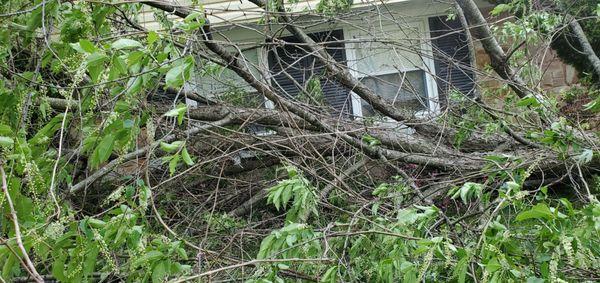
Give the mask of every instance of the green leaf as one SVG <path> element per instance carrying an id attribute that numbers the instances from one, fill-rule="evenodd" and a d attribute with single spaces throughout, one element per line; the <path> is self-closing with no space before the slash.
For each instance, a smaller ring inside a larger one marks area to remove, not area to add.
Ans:
<path id="1" fill-rule="evenodd" d="M 99 52 L 95 52 L 87 56 L 86 61 L 87 68 L 91 78 L 93 82 L 97 82 L 97 80 L 101 73 L 105 70 L 104 63 L 104 62 L 108 60 L 108 57 L 104 54 Z"/>
<path id="2" fill-rule="evenodd" d="M 198 12 L 194 12 L 185 17 L 183 23 L 180 23 L 179 27 L 184 30 L 189 32 L 197 29 L 205 24 L 206 20 L 203 13 Z"/>
<path id="3" fill-rule="evenodd" d="M 147 41 L 148 45 L 152 45 L 159 37 L 157 33 L 154 31 L 149 31 L 147 37 Z"/>
<path id="4" fill-rule="evenodd" d="M 296 232 L 300 230 L 306 229 L 308 227 L 307 224 L 299 223 L 291 223 L 287 225 L 280 230 L 282 232 L 288 232 L 286 233 Z"/>
<path id="5" fill-rule="evenodd" d="M 466 282 L 466 277 L 468 268 L 469 258 L 468 256 L 465 256 L 457 263 L 455 269 L 454 267 L 453 275 L 457 277 L 457 282 L 462 283 Z"/>
<path id="6" fill-rule="evenodd" d="M 508 191 L 514 192 L 512 193 L 516 192 L 521 189 L 521 185 L 517 183 L 512 181 L 509 181 L 504 184 Z"/>
<path id="7" fill-rule="evenodd" d="M 531 96 L 527 96 L 520 100 L 516 105 L 521 107 L 525 107 L 529 106 L 536 107 L 540 105 L 541 105 L 535 97 Z"/>
<path id="8" fill-rule="evenodd" d="M 490 13 L 491 15 L 496 16 L 504 12 L 507 12 L 511 10 L 512 8 L 512 6 L 507 4 L 500 4 L 495 7 L 494 8 Z"/>
<path id="9" fill-rule="evenodd" d="M 152 273 L 152 282 L 155 283 L 164 282 L 164 279 L 168 276 L 169 262 L 165 260 L 162 260 L 155 265 L 153 270 Z"/>
<path id="10" fill-rule="evenodd" d="M 12 128 L 10 126 L 2 124 L 0 124 L 0 135 L 11 135 L 13 132 Z"/>
<path id="11" fill-rule="evenodd" d="M 99 165 L 107 160 L 110 156 L 112 154 L 115 138 L 112 134 L 108 134 L 103 138 L 95 149 L 90 159 L 90 167 L 95 170 Z"/>
<path id="12" fill-rule="evenodd" d="M 41 129 L 29 140 L 29 143 L 36 145 L 45 144 L 50 142 L 50 138 L 61 128 L 64 114 L 62 113 L 55 116 Z M 68 122 L 69 115 L 66 120 L 67 124 Z"/>
<path id="13" fill-rule="evenodd" d="M 88 53 L 94 53 L 97 49 L 94 45 L 93 43 L 86 39 L 80 39 L 79 42 L 79 46 L 80 46 L 82 50 L 86 51 Z"/>
<path id="14" fill-rule="evenodd" d="M 490 274 L 493 273 L 503 267 L 501 265 L 498 261 L 497 258 L 493 257 L 486 265 L 486 269 Z"/>
<path id="15" fill-rule="evenodd" d="M 528 277 L 526 283 L 542 283 L 546 282 L 545 280 L 537 277 L 531 276 L 533 277 Z"/>
<path id="16" fill-rule="evenodd" d="M 127 84 L 127 94 L 132 95 L 130 94 L 135 94 L 139 93 L 142 87 L 142 83 L 143 81 L 141 76 L 137 76 L 137 77 L 130 78 Z"/>
<path id="17" fill-rule="evenodd" d="M 167 86 L 176 88 L 181 86 L 190 76 L 191 67 L 193 66 L 193 59 L 186 58 L 186 60 L 182 60 L 176 65 L 169 70 L 165 76 L 165 81 Z"/>
<path id="18" fill-rule="evenodd" d="M 95 52 L 91 54 L 86 58 L 86 64 L 89 66 L 93 66 L 102 64 L 109 58 L 104 54 L 99 52 Z"/>
<path id="19" fill-rule="evenodd" d="M 151 263 L 156 260 L 164 256 L 162 252 L 154 250 L 152 250 L 142 256 L 138 258 L 132 263 L 132 267 L 137 267 L 146 263 Z"/>
<path id="20" fill-rule="evenodd" d="M 70 43 L 71 48 L 72 48 L 79 53 L 85 54 L 86 52 L 87 54 L 86 50 L 85 50 L 82 48 L 80 43 Z"/>
<path id="21" fill-rule="evenodd" d="M 515 220 L 517 221 L 521 221 L 529 219 L 536 219 L 543 218 L 549 220 L 551 220 L 555 218 L 555 217 L 553 213 L 548 206 L 542 203 L 540 203 L 536 205 L 531 209 L 527 211 L 522 212 L 518 214 Z"/>
<path id="22" fill-rule="evenodd" d="M 14 140 L 12 138 L 3 136 L 0 136 L 0 147 L 9 147 L 13 145 L 14 144 Z"/>
<path id="23" fill-rule="evenodd" d="M 134 49 L 141 48 L 143 45 L 139 42 L 135 40 L 125 38 L 121 38 L 112 43 L 111 48 L 116 50 L 125 49 Z"/>
<path id="24" fill-rule="evenodd" d="M 83 271 L 85 276 L 88 276 L 92 274 L 95 269 L 95 266 L 97 262 L 97 257 L 99 253 L 99 247 L 96 245 L 92 244 L 88 244 L 87 251 L 88 249 L 83 266 Z"/>
<path id="25" fill-rule="evenodd" d="M 589 102 L 584 105 L 584 109 L 585 111 L 589 111 L 596 112 L 600 110 L 600 97 L 596 98 L 596 99 Z"/>
<path id="26" fill-rule="evenodd" d="M 185 22 L 192 22 L 198 20 L 198 18 L 203 19 L 203 13 L 197 12 L 198 11 L 191 13 L 187 16 L 184 19 Z"/>
<path id="27" fill-rule="evenodd" d="M 11 275 L 13 271 L 14 266 L 18 264 L 18 262 L 14 254 L 10 254 L 7 256 L 5 256 L 5 261 L 3 266 L 2 267 L 2 274 L 1 274 L 3 278 L 10 278 Z"/>
<path id="28" fill-rule="evenodd" d="M 184 81 L 184 77 L 183 76 L 186 66 L 184 65 L 177 65 L 169 70 L 166 75 L 165 79 L 167 86 L 174 87 L 178 87 L 182 85 Z"/>
<path id="29" fill-rule="evenodd" d="M 123 74 L 127 74 L 127 68 L 126 64 L 124 60 L 118 56 L 113 56 L 110 65 L 109 75 L 108 79 L 110 80 L 114 80 L 118 78 Z"/>
<path id="30" fill-rule="evenodd" d="M 194 163 L 186 148 L 184 146 L 181 153 L 183 161 L 189 166 L 193 165 Z"/>
<path id="31" fill-rule="evenodd" d="M 169 170 L 171 177 L 176 172 L 176 168 L 178 164 L 180 159 L 180 155 L 178 154 L 172 156 L 169 162 Z"/>
<path id="32" fill-rule="evenodd" d="M 270 253 L 270 251 L 274 241 L 275 241 L 275 237 L 274 235 L 270 235 L 263 239 L 263 241 L 261 243 L 259 251 L 257 255 L 257 259 L 263 259 L 267 257 Z"/>
<path id="33" fill-rule="evenodd" d="M 282 193 L 281 196 L 281 200 L 283 204 L 287 204 L 291 198 L 292 194 L 292 189 L 290 188 L 285 188 Z"/>
<path id="34" fill-rule="evenodd" d="M 294 244 L 297 240 L 297 235 L 295 234 L 291 234 L 287 235 L 285 240 L 288 246 L 290 247 L 294 246 Z"/>
<path id="35" fill-rule="evenodd" d="M 162 142 L 160 143 L 160 147 L 163 151 L 171 153 L 177 150 L 183 145 L 183 141 L 174 141 L 176 142 L 168 143 Z"/>
<path id="36" fill-rule="evenodd" d="M 375 146 L 381 144 L 381 142 L 379 140 L 368 134 L 366 134 L 362 136 L 362 140 L 370 146 Z"/>
<path id="37" fill-rule="evenodd" d="M 459 195 L 464 204 L 466 204 L 470 200 L 473 198 L 478 198 L 480 197 L 484 187 L 482 184 L 475 183 L 471 182 L 467 182 L 459 189 L 456 192 L 452 197 L 452 199 L 456 199 Z"/>
<path id="38" fill-rule="evenodd" d="M 90 227 L 97 228 L 97 229 L 102 228 L 106 226 L 106 222 L 103 221 L 98 219 L 93 218 L 89 218 L 87 221 L 87 222 Z"/>
<path id="39" fill-rule="evenodd" d="M 338 266 L 334 266 L 330 268 L 329 268 L 322 277 L 320 281 L 321 282 L 338 282 L 337 277 Z"/>
<path id="40" fill-rule="evenodd" d="M 131 67 L 139 63 L 142 58 L 144 54 L 144 52 L 140 51 L 132 51 L 127 57 L 127 66 Z"/>
<path id="41" fill-rule="evenodd" d="M 187 105 L 183 104 L 179 104 L 177 108 L 172 109 L 164 114 L 164 116 L 171 117 L 177 117 L 178 124 L 181 125 L 183 121 L 184 116 L 187 110 Z"/>
<path id="42" fill-rule="evenodd" d="M 272 201 L 277 211 L 279 211 L 281 205 L 280 196 L 283 190 L 285 190 L 286 187 L 284 186 L 280 186 L 273 194 Z M 285 203 L 284 206 L 285 208 Z"/>
<path id="43" fill-rule="evenodd" d="M 112 68 L 114 68 L 120 74 L 126 73 L 127 71 L 127 65 L 125 61 L 119 56 L 114 56 L 111 64 Z"/>
<path id="44" fill-rule="evenodd" d="M 65 273 L 65 267 L 66 255 L 62 253 L 61 252 L 58 256 L 54 256 L 54 261 L 52 267 L 52 274 L 55 278 L 59 280 L 59 281 L 66 282 L 68 281 L 67 278 L 64 273 Z"/>

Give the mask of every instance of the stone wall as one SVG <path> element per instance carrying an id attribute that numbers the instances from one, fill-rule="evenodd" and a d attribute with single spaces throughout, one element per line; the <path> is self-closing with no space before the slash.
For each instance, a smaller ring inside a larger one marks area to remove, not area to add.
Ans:
<path id="1" fill-rule="evenodd" d="M 577 83 L 577 72 L 573 67 L 562 62 L 553 50 L 549 49 L 545 50 L 537 50 L 538 52 L 535 57 L 530 59 L 531 63 L 541 67 L 543 75 L 541 80 L 532 82 L 545 90 L 553 92 L 558 92 Z M 475 44 L 476 62 L 479 70 L 483 70 L 490 63 L 490 59 L 480 44 Z M 480 83 L 486 86 L 490 86 L 491 80 L 484 77 L 480 77 Z"/>
<path id="2" fill-rule="evenodd" d="M 534 64 L 540 67 L 543 75 L 541 80 L 529 82 L 532 86 L 536 86 L 552 93 L 558 93 L 578 83 L 577 72 L 573 67 L 562 62 L 555 52 L 547 44 L 544 46 L 531 46 L 521 47 L 529 49 L 528 61 L 530 60 L 529 64 Z M 491 62 L 483 48 L 482 45 L 476 42 L 475 45 L 475 54 L 477 66 L 479 70 L 483 70 Z M 499 82 L 493 82 L 494 80 L 480 76 L 478 79 L 481 86 L 490 86 L 499 85 Z M 498 22 L 499 18 L 488 18 L 489 22 L 494 23 Z M 489 15 L 489 10 L 482 11 L 484 15 Z M 503 45 L 505 52 L 508 52 L 509 47 Z"/>

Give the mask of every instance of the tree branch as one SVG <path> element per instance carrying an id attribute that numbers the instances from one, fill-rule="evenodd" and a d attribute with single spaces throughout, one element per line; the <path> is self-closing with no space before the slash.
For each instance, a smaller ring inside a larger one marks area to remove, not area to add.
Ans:
<path id="1" fill-rule="evenodd" d="M 566 17 L 569 21 L 569 25 L 572 29 L 576 37 L 588 59 L 592 63 L 595 73 L 600 76 L 600 59 L 595 53 L 593 48 L 588 40 L 586 35 L 578 21 L 569 15 Z"/>
<path id="2" fill-rule="evenodd" d="M 177 139 L 178 136 L 174 135 L 169 135 L 145 147 L 117 158 L 113 160 L 101 168 L 97 170 L 91 175 L 69 188 L 69 194 L 74 194 L 85 188 L 112 171 L 119 165 L 126 161 L 145 155 L 150 150 L 157 147 L 162 142 L 171 142 Z M 225 117 L 224 119 L 208 124 L 190 129 L 184 132 L 184 135 L 194 135 L 200 132 L 215 127 L 224 126 L 232 122 L 229 117 Z"/>
<path id="3" fill-rule="evenodd" d="M 519 75 L 510 67 L 507 56 L 502 48 L 493 35 L 486 20 L 473 0 L 456 0 L 456 2 L 463 12 L 464 16 L 471 25 L 470 31 L 474 38 L 480 40 L 486 53 L 487 53 L 490 58 L 492 67 L 501 78 L 507 81 L 509 85 L 518 96 L 522 98 L 532 94 L 537 98 L 538 96 L 526 87 L 526 85 Z M 543 99 L 538 98 L 539 102 L 543 102 Z"/>
<path id="4" fill-rule="evenodd" d="M 32 276 L 35 281 L 40 283 L 44 282 L 44 281 L 37 271 L 27 252 L 22 240 L 22 237 L 16 211 L 11 197 L 9 193 L 6 175 L 3 167 L 4 161 L 0 159 L 0 174 L 2 185 L 2 189 L 7 201 L 10 211 L 10 216 L 13 222 L 16 242 L 25 260 L 26 266 L 24 266 L 28 273 Z"/>

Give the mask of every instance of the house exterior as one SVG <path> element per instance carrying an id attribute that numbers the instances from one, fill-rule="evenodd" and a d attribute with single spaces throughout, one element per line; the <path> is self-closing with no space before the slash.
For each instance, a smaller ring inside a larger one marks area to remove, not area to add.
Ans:
<path id="1" fill-rule="evenodd" d="M 479 44 L 470 45 L 466 32 L 458 17 L 448 17 L 453 8 L 450 1 L 428 0 L 412 0 L 364 1 L 353 3 L 350 10 L 330 16 L 317 13 L 319 1 L 309 0 L 285 1 L 286 8 L 298 24 L 340 64 L 344 66 L 363 83 L 396 106 L 413 112 L 416 116 L 439 113 L 447 104 L 452 95 L 460 93 L 471 96 L 477 91 L 477 81 L 485 81 L 485 77 L 475 79 L 477 69 L 481 69 L 489 61 Z M 269 21 L 272 15 L 247 0 L 206 0 L 200 6 L 216 33 L 215 38 L 230 46 L 231 50 L 240 52 L 247 61 L 248 67 L 257 78 L 270 83 L 284 95 L 307 103 L 322 104 L 334 115 L 366 118 L 378 116 L 372 107 L 347 88 L 335 81 L 325 72 L 323 64 L 295 41 L 281 24 Z M 216 68 L 214 72 L 205 72 L 186 86 L 204 95 L 215 96 L 225 95 L 234 96 L 238 93 L 253 92 L 252 88 L 230 70 Z M 544 80 L 540 83 L 542 87 L 552 88 L 575 83 L 575 72 L 555 59 L 545 63 L 548 67 Z M 145 11 L 140 17 L 141 24 L 150 29 L 160 28 L 151 11 Z M 485 1 L 477 1 L 485 15 L 493 6 Z M 262 101 L 266 107 L 274 107 L 269 101 Z M 194 5 L 194 3 L 174 2 L 183 5 Z"/>

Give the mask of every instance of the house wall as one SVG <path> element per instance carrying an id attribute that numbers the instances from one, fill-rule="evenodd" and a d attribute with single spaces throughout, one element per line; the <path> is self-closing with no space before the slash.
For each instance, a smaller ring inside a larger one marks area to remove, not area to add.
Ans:
<path id="1" fill-rule="evenodd" d="M 396 28 L 399 32 L 417 26 L 423 40 L 429 38 L 427 18 L 439 15 L 446 15 L 453 6 L 436 0 L 392 0 L 383 2 L 368 0 L 356 2 L 352 13 L 339 16 L 336 21 L 322 21 L 321 17 L 317 18 L 308 11 L 315 8 L 319 0 L 305 0 L 286 6 L 301 17 L 298 23 L 305 24 L 304 30 L 308 33 L 339 29 L 343 29 L 346 40 L 351 40 L 357 35 L 377 34 L 383 36 Z M 266 49 L 264 43 L 266 35 L 273 37 L 284 37 L 290 35 L 282 25 L 273 24 L 265 25 L 257 22 L 265 15 L 264 11 L 248 1 L 214 0 L 205 0 L 202 7 L 206 10 L 213 29 L 219 33 L 215 38 L 233 46 L 239 47 L 250 63 L 249 67 L 257 78 L 268 81 L 268 66 Z M 576 73 L 573 68 L 562 63 L 551 49 L 544 49 L 541 56 L 535 58 L 535 63 L 543 66 L 544 74 L 541 81 L 533 83 L 546 90 L 557 91 L 577 82 Z M 223 81 L 227 81 L 244 90 L 253 91 L 244 82 L 229 70 L 224 70 L 212 78 L 202 77 L 187 85 L 204 93 L 217 93 L 223 90 Z M 422 56 L 420 68 L 425 69 L 429 74 L 427 79 L 429 96 L 435 100 L 437 92 L 432 76 L 435 76 L 430 56 Z M 489 62 L 489 58 L 479 43 L 475 42 L 475 51 L 477 68 L 482 71 Z M 142 25 L 150 29 L 160 28 L 148 9 L 142 16 Z M 495 87 L 500 86 L 496 79 L 478 75 L 478 84 L 487 87 Z M 346 56 L 350 61 L 357 56 L 352 43 L 346 43 Z M 488 15 L 492 6 L 484 1 L 479 1 L 485 16 Z M 424 44 L 418 52 L 431 55 L 431 47 Z M 353 108 L 358 109 L 360 105 L 360 99 L 353 95 Z M 190 4 L 190 0 L 184 0 L 176 2 L 182 5 Z M 433 103 L 430 110 L 439 110 L 439 105 Z M 355 75 L 360 76 L 359 72 L 352 70 Z"/>
<path id="2" fill-rule="evenodd" d="M 401 1 L 384 5 L 366 5 L 358 8 L 350 15 L 342 16 L 341 20 L 324 22 L 318 17 L 320 23 L 312 24 L 313 17 L 307 15 L 302 18 L 301 23 L 309 23 L 304 30 L 309 33 L 341 29 L 344 33 L 346 56 L 351 72 L 358 77 L 369 75 L 376 75 L 385 69 L 389 69 L 389 61 L 394 61 L 388 57 L 382 56 L 375 58 L 373 62 L 380 72 L 372 70 L 364 73 L 364 64 L 352 61 L 359 58 L 360 52 L 366 47 L 359 45 L 363 38 L 375 37 L 379 40 L 393 40 L 400 44 L 394 47 L 400 55 L 395 63 L 402 66 L 399 71 L 408 71 L 421 68 L 426 74 L 426 86 L 430 101 L 430 111 L 436 111 L 440 108 L 437 102 L 437 89 L 435 83 L 435 69 L 433 63 L 431 47 L 428 41 L 429 36 L 428 17 L 447 14 L 448 6 L 437 1 L 428 0 L 419 2 L 411 1 Z M 252 64 L 261 67 L 264 71 L 268 71 L 267 52 L 263 45 L 266 33 L 272 37 L 284 37 L 290 35 L 285 28 L 277 24 L 263 25 L 248 23 L 242 23 L 231 26 L 222 26 L 215 29 L 220 32 L 215 38 L 224 42 L 231 42 L 241 49 L 256 48 L 248 51 L 257 53 L 250 56 Z M 209 79 L 202 77 L 193 87 L 203 93 L 217 93 L 221 90 Z M 242 86 L 246 83 L 228 70 L 224 70 L 218 76 L 217 80 L 227 79 L 235 81 L 234 85 Z M 361 116 L 361 104 L 358 96 L 352 95 L 352 108 L 355 115 Z M 259 71 L 254 73 L 259 79 L 268 80 L 268 75 Z M 414 41 L 421 42 L 415 47 Z"/>
<path id="3" fill-rule="evenodd" d="M 265 15 L 264 9 L 258 7 L 254 4 L 247 0 L 205 0 L 201 1 L 187 0 L 163 0 L 176 5 L 197 7 L 199 11 L 204 11 L 208 19 L 213 26 L 226 25 L 233 23 L 246 23 L 258 21 Z M 300 0 L 296 1 L 286 1 L 286 7 L 289 11 L 298 15 L 305 14 L 315 10 L 320 0 Z M 151 29 L 155 29 L 159 28 L 151 8 L 145 7 L 139 18 L 140 23 L 145 27 Z M 354 2 L 353 8 L 357 8 L 376 5 L 383 3 L 388 4 L 410 2 L 414 0 L 359 0 Z M 433 2 L 429 0 L 423 1 L 424 2 Z"/>

